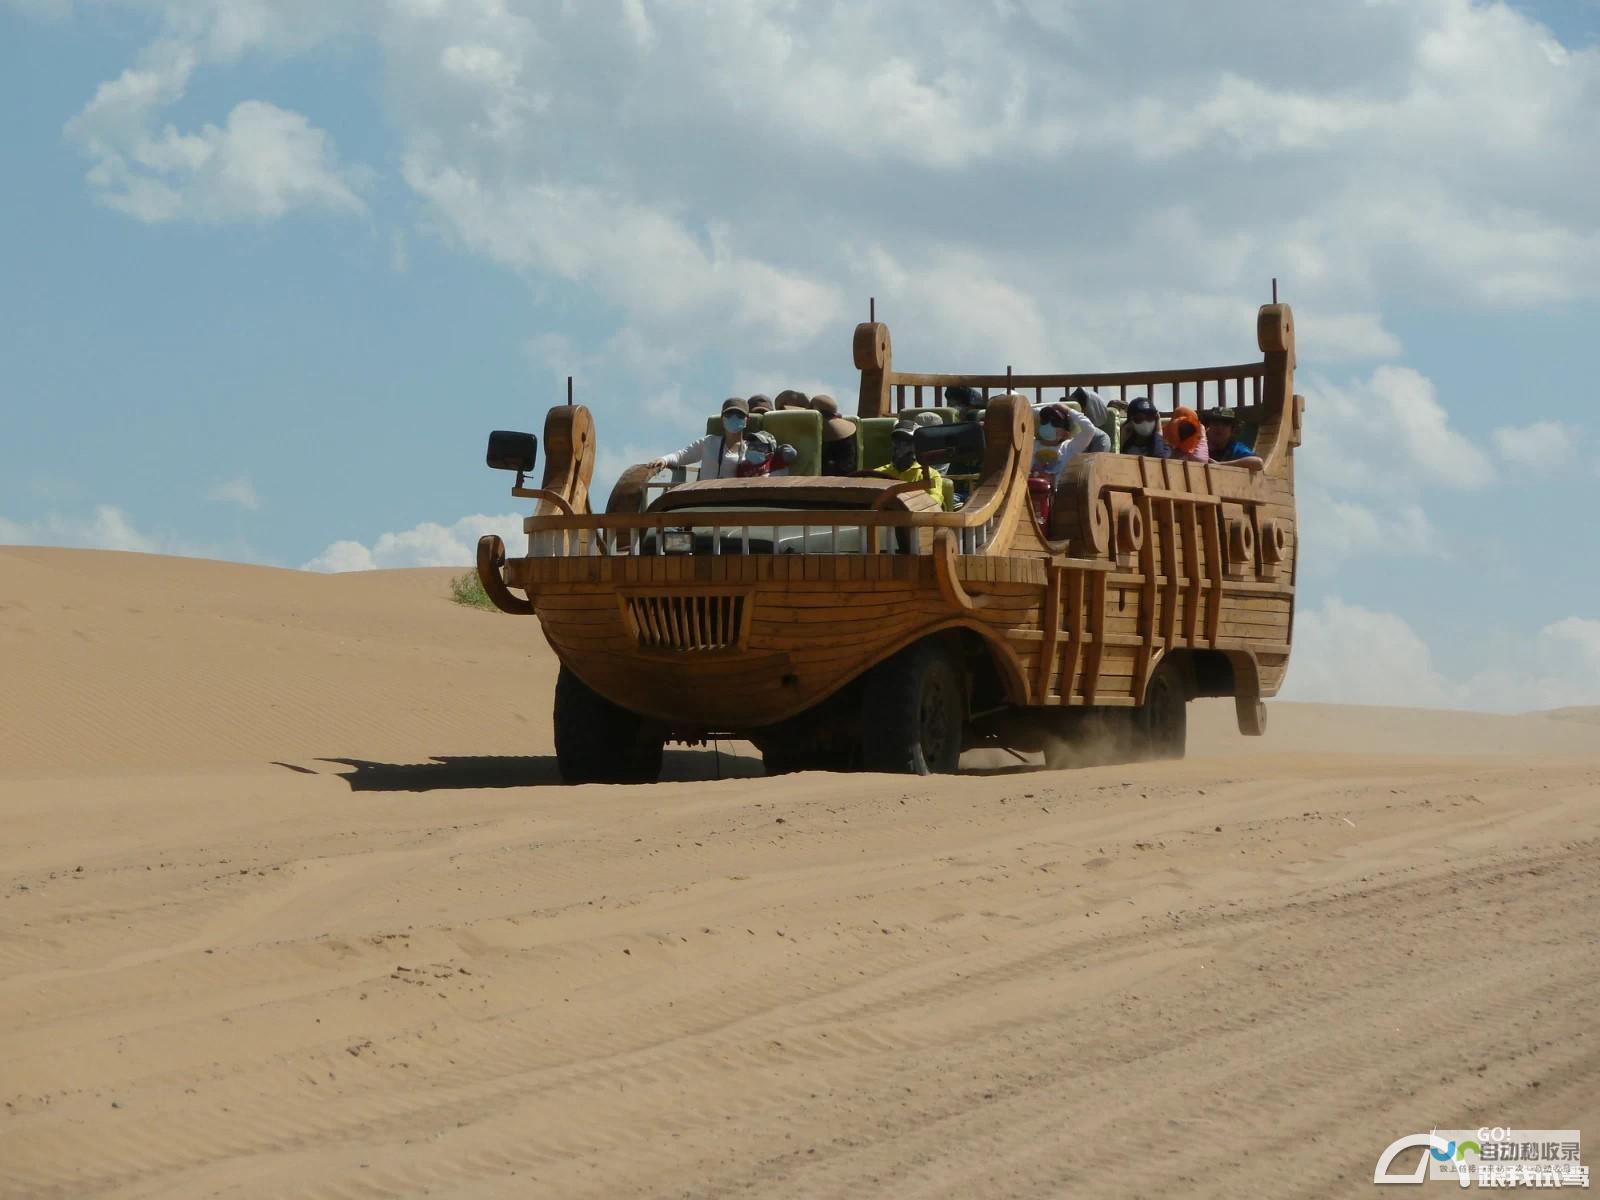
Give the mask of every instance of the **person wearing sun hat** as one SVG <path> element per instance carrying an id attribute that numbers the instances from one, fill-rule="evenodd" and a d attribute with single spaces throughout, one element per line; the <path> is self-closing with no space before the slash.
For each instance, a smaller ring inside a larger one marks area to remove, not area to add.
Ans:
<path id="1" fill-rule="evenodd" d="M 806 408 L 811 407 L 810 398 L 804 393 L 794 389 L 786 389 L 779 392 L 775 398 L 776 409 L 797 408 Z"/>
<path id="2" fill-rule="evenodd" d="M 735 478 L 746 453 L 744 434 L 750 410 L 747 400 L 732 396 L 723 402 L 721 409 L 723 432 L 704 435 L 680 450 L 653 460 L 648 464 L 652 474 L 666 468 L 676 468 L 699 465 L 701 480 Z"/>
<path id="3" fill-rule="evenodd" d="M 846 475 L 855 472 L 859 461 L 856 425 L 840 415 L 839 407 L 834 398 L 826 394 L 819 394 L 811 397 L 809 406 L 822 417 L 821 475 Z"/>
<path id="4" fill-rule="evenodd" d="M 891 462 L 875 469 L 876 473 L 886 475 L 907 482 L 924 482 L 929 494 L 939 501 L 943 510 L 952 510 L 944 491 L 942 475 L 938 470 L 917 461 L 915 447 L 915 435 L 920 424 L 913 418 L 901 418 L 891 431 Z"/>
<path id="5" fill-rule="evenodd" d="M 1264 469 L 1264 462 L 1252 448 L 1236 437 L 1237 415 L 1234 410 L 1223 408 L 1210 408 L 1200 414 L 1212 462 L 1238 466 L 1254 472 Z"/>
<path id="6" fill-rule="evenodd" d="M 774 408 L 774 401 L 766 395 L 761 393 L 755 393 L 748 398 L 748 405 L 750 416 L 772 412 Z"/>

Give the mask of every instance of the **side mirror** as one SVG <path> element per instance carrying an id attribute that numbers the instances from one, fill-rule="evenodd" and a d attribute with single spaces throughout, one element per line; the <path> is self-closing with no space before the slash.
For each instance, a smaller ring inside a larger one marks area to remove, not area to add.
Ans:
<path id="1" fill-rule="evenodd" d="M 537 437 L 531 433 L 497 430 L 489 434 L 485 464 L 492 469 L 515 471 L 520 474 L 534 470 L 537 453 Z"/>
<path id="2" fill-rule="evenodd" d="M 926 426 L 916 430 L 913 439 L 917 460 L 926 465 L 960 459 L 982 458 L 985 446 L 984 428 L 981 424 L 968 422 L 951 425 Z"/>

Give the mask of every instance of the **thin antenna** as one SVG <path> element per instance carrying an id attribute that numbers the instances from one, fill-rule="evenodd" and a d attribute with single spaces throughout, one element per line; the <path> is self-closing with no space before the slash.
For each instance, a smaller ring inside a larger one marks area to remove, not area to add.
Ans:
<path id="1" fill-rule="evenodd" d="M 567 378 L 567 405 L 572 407 L 573 401 L 573 378 L 570 374 Z"/>
<path id="2" fill-rule="evenodd" d="M 869 322 L 875 323 L 875 297 L 869 297 Z"/>
<path id="3" fill-rule="evenodd" d="M 1278 304 L 1277 285 L 1277 278 L 1273 276 L 1271 285 L 1272 289 L 1272 304 Z"/>

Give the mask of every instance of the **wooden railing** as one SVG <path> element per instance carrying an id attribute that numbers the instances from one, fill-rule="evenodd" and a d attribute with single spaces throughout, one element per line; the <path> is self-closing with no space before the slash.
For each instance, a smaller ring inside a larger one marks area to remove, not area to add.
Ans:
<path id="1" fill-rule="evenodd" d="M 1033 375 L 973 375 L 890 372 L 887 376 L 895 411 L 942 406 L 944 388 L 955 385 L 973 386 L 987 400 L 991 392 L 1031 394 L 1036 405 L 1065 399 L 1072 390 L 1079 387 L 1099 392 L 1105 400 L 1118 399 L 1124 402 L 1143 394 L 1169 413 L 1181 405 L 1197 410 L 1208 407 L 1252 408 L 1260 404 L 1264 395 L 1265 363 L 1259 362 L 1195 369 L 1100 373 Z"/>

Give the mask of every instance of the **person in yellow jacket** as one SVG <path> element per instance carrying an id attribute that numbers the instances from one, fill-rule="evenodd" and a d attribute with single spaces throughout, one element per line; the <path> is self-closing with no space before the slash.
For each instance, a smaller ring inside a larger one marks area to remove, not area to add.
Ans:
<path id="1" fill-rule="evenodd" d="M 903 419 L 897 422 L 891 433 L 891 462 L 874 470 L 879 473 L 904 481 L 925 481 L 928 493 L 938 500 L 943 510 L 951 511 L 952 507 L 943 484 L 943 477 L 937 469 L 919 463 L 915 456 L 914 435 L 918 426 L 915 420 Z"/>

